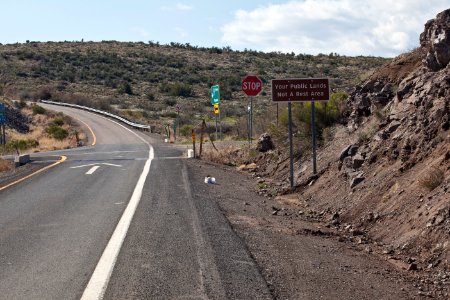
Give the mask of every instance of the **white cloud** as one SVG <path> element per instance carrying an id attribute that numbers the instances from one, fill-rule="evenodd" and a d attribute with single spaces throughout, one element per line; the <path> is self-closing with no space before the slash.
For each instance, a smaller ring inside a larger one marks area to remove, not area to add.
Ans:
<path id="1" fill-rule="evenodd" d="M 415 0 L 305 0 L 301 1 L 291 1 L 284 4 L 263 6 L 251 11 L 238 10 L 235 14 L 233 20 L 222 27 L 222 42 L 235 48 L 246 48 L 267 51 L 276 51 L 314 54 L 335 52 L 346 55 L 361 55 L 394 56 L 418 46 L 419 42 L 419 35 L 423 30 L 425 22 L 441 11 L 448 8 L 448 0 L 435 0 L 431 1 Z"/>
<path id="2" fill-rule="evenodd" d="M 185 4 L 179 3 L 177 3 L 175 7 L 177 10 L 188 11 L 192 10 L 193 8 L 190 6 Z"/>
<path id="3" fill-rule="evenodd" d="M 131 29 L 132 31 L 136 33 L 142 37 L 146 38 L 150 35 L 149 34 L 144 28 L 140 27 L 135 27 Z"/>
<path id="4" fill-rule="evenodd" d="M 189 11 L 193 10 L 193 7 L 182 3 L 178 3 L 173 6 L 161 6 L 160 9 L 164 11 L 172 11 L 176 10 L 181 11 Z"/>

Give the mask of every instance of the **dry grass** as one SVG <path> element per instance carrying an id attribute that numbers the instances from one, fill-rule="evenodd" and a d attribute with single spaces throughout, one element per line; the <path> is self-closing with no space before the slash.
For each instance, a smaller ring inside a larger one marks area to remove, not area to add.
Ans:
<path id="1" fill-rule="evenodd" d="M 430 191 L 434 190 L 436 188 L 441 185 L 445 178 L 445 172 L 443 169 L 436 167 L 432 167 L 425 175 L 423 178 L 419 180 L 420 185 L 426 188 Z"/>
<path id="2" fill-rule="evenodd" d="M 232 166 L 236 166 L 242 164 L 243 160 L 241 148 L 234 146 L 230 146 L 217 151 L 214 149 L 204 149 L 202 155 L 202 159 L 207 160 L 218 163 Z"/>
<path id="3" fill-rule="evenodd" d="M 45 128 L 54 120 L 54 116 L 42 115 L 37 115 L 33 116 L 34 124 L 30 126 L 30 132 L 26 134 L 18 133 L 14 131 L 8 131 L 7 136 L 7 140 L 34 140 L 38 141 L 39 145 L 34 148 L 27 149 L 24 153 L 28 153 L 46 151 L 65 149 L 76 147 L 76 139 L 75 134 L 70 134 L 69 137 L 63 140 L 59 140 L 52 138 L 45 132 Z M 73 132 L 74 128 L 66 124 L 62 127 L 70 132 Z M 32 110 L 27 109 L 24 110 L 25 114 L 30 115 Z M 86 138 L 84 134 L 79 133 L 79 138 L 81 139 Z"/>
<path id="4" fill-rule="evenodd" d="M 8 171 L 12 169 L 12 163 L 9 161 L 4 160 L 0 158 L 0 172 L 4 172 Z"/>

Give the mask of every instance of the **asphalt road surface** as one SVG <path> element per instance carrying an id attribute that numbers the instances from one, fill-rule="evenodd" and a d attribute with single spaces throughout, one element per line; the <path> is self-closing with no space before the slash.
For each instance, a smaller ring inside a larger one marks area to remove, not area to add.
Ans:
<path id="1" fill-rule="evenodd" d="M 271 299 L 270 294 L 265 283 L 242 241 L 238 238 L 215 203 L 193 193 L 204 182 L 193 182 L 185 164 L 185 150 L 162 143 L 160 138 L 133 131 L 95 114 L 63 107 L 51 106 L 53 110 L 62 111 L 89 126 L 95 134 L 96 145 L 71 150 L 57 151 L 51 154 L 68 156 L 66 161 L 42 173 L 0 192 L 0 299 L 155 299 Z M 90 142 L 95 138 L 90 134 Z"/>

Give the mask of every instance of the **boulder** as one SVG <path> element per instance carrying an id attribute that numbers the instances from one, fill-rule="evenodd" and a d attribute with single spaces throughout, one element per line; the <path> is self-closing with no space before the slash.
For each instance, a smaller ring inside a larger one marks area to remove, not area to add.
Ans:
<path id="1" fill-rule="evenodd" d="M 353 164 L 353 169 L 355 169 L 355 170 L 360 168 L 363 164 L 365 160 L 363 156 L 360 154 L 356 154 L 353 158 L 352 162 Z"/>
<path id="2" fill-rule="evenodd" d="M 388 128 L 387 131 L 388 133 L 392 133 L 398 129 L 399 126 L 400 128 L 401 123 L 398 121 L 394 121 L 390 123 Z"/>
<path id="3" fill-rule="evenodd" d="M 267 151 L 275 149 L 275 147 L 270 135 L 268 133 L 264 133 L 259 137 L 256 149 L 261 152 L 267 152 Z"/>
<path id="4" fill-rule="evenodd" d="M 343 161 L 345 157 L 346 158 L 348 155 L 349 157 L 349 151 L 352 146 L 353 145 L 350 145 L 348 146 L 344 149 L 341 151 L 339 158 L 340 161 Z"/>
<path id="5" fill-rule="evenodd" d="M 350 181 L 350 188 L 352 188 L 359 184 L 360 183 L 365 180 L 365 178 L 361 172 L 360 174 L 359 174 Z"/>

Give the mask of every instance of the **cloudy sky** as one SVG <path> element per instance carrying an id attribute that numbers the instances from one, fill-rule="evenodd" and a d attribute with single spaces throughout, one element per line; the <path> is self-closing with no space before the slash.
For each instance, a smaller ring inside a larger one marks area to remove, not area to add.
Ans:
<path id="1" fill-rule="evenodd" d="M 367 55 L 392 57 L 419 46 L 419 35 L 423 30 L 424 23 L 442 10 L 450 8 L 450 0 L 302 0 L 296 1 L 274 0 L 232 0 L 216 2 L 201 0 L 187 1 L 151 0 L 0 0 L 2 14 L 0 18 L 0 44 L 30 41 L 70 41 L 83 39 L 87 41 L 115 40 L 122 41 L 154 41 L 164 44 L 176 42 L 208 47 L 215 46 L 220 47 L 229 46 L 236 50 L 250 49 L 267 52 L 276 51 L 312 54 L 335 52 L 344 55 Z"/>

